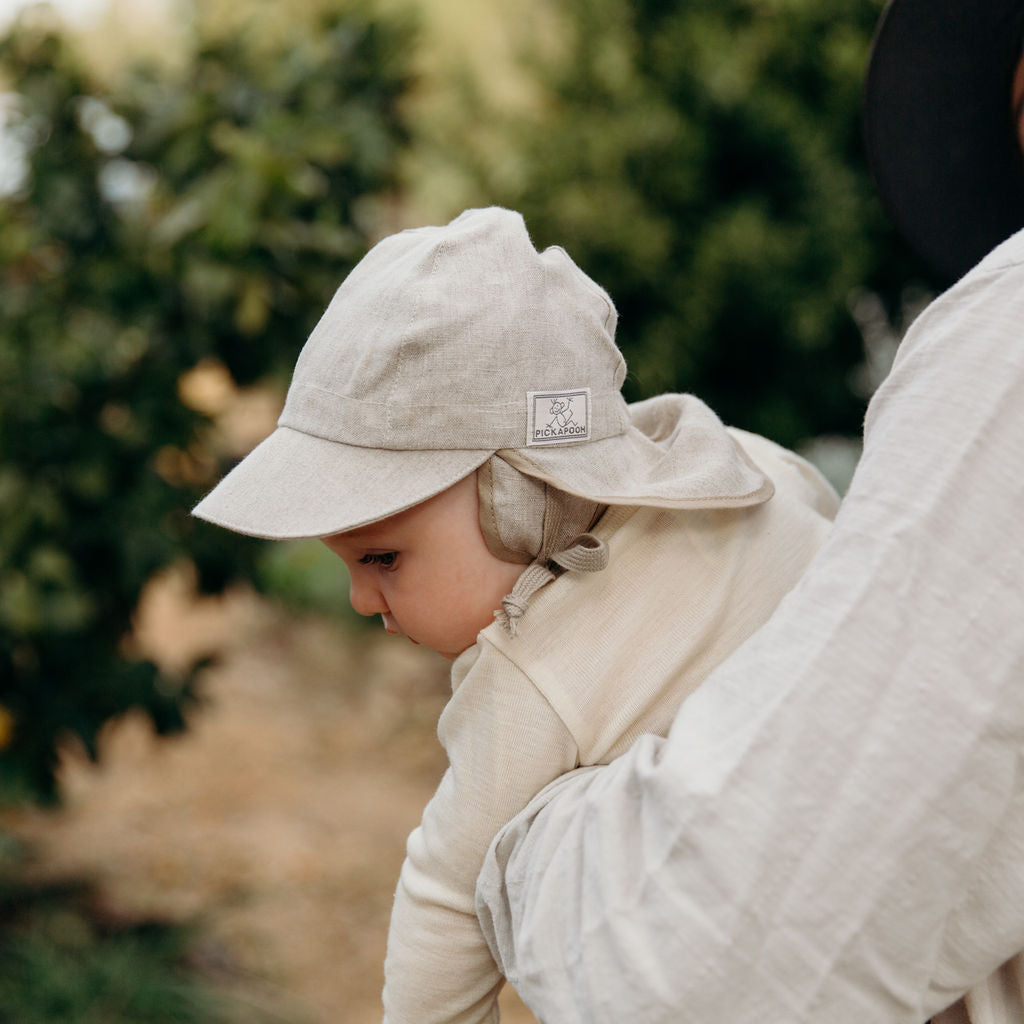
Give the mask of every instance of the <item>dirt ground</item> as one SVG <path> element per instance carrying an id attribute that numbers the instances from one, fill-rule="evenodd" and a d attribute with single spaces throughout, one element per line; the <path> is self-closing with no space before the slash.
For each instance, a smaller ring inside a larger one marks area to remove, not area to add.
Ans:
<path id="1" fill-rule="evenodd" d="M 223 659 L 203 675 L 204 704 L 183 736 L 159 741 L 143 721 L 129 717 L 110 726 L 103 738 L 99 768 L 69 750 L 61 772 L 64 806 L 57 812 L 21 811 L 2 822 L 38 852 L 35 873 L 44 878 L 84 875 L 95 879 L 106 911 L 114 915 L 153 915 L 200 923 L 198 959 L 218 982 L 254 1009 L 288 1024 L 361 1024 L 379 1021 L 383 955 L 390 901 L 407 837 L 445 766 L 434 731 L 447 688 L 447 662 L 374 630 L 347 635 L 339 623 L 284 614 L 245 590 L 217 599 L 195 600 L 186 572 L 174 574 L 152 586 L 141 605 L 137 642 L 169 669 L 190 662 L 195 653 L 219 647 Z M 502 996 L 503 1022 L 535 1024 L 508 986 Z"/>

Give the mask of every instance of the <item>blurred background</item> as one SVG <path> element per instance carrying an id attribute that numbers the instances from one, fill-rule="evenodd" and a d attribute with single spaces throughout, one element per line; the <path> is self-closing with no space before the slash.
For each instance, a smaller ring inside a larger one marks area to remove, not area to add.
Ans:
<path id="1" fill-rule="evenodd" d="M 375 240 L 402 227 L 446 221 L 466 207 L 496 203 L 522 210 L 537 246 L 558 243 L 616 299 L 631 400 L 668 390 L 697 392 L 727 421 L 803 451 L 843 490 L 855 467 L 863 411 L 910 319 L 940 287 L 893 236 L 874 197 L 861 144 L 860 89 L 879 0 L 290 0 L 71 0 L 55 8 L 0 1 L 0 1022 L 375 1022 L 387 917 L 404 842 L 445 766 L 433 732 L 447 689 L 447 663 L 352 618 L 342 565 L 317 543 L 271 544 L 243 539 L 188 518 L 194 501 L 273 427 L 296 354 L 341 279 Z M 508 992 L 506 1020 L 533 1021 Z"/>

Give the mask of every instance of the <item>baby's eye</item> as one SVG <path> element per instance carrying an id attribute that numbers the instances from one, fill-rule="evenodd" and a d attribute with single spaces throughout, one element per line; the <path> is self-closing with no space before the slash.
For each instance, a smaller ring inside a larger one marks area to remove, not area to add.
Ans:
<path id="1" fill-rule="evenodd" d="M 364 565 L 376 565 L 385 569 L 391 569 L 395 567 L 397 556 L 397 552 L 386 552 L 384 553 L 368 553 L 359 559 L 359 564 Z"/>

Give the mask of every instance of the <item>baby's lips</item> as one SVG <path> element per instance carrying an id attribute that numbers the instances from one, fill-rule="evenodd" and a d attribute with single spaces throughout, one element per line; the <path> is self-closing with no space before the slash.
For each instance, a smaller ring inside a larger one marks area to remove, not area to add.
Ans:
<path id="1" fill-rule="evenodd" d="M 380 616 L 385 630 L 389 635 L 401 636 L 405 635 L 390 614 L 385 613 Z M 415 640 L 411 637 L 407 637 L 411 643 L 419 646 L 420 642 Z"/>

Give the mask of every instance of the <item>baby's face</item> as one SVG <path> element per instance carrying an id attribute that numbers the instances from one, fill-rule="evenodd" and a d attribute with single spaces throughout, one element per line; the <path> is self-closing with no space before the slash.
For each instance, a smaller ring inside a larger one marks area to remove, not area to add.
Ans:
<path id="1" fill-rule="evenodd" d="M 345 562 L 351 577 L 350 598 L 353 608 L 362 615 L 381 615 L 387 631 L 431 648 L 451 660 L 475 643 L 477 634 L 493 620 L 494 610 L 500 607 L 501 598 L 509 593 L 525 566 L 501 561 L 486 546 L 479 525 L 476 474 L 472 474 L 444 492 L 404 512 L 365 527 L 323 538 L 323 542 Z"/>

